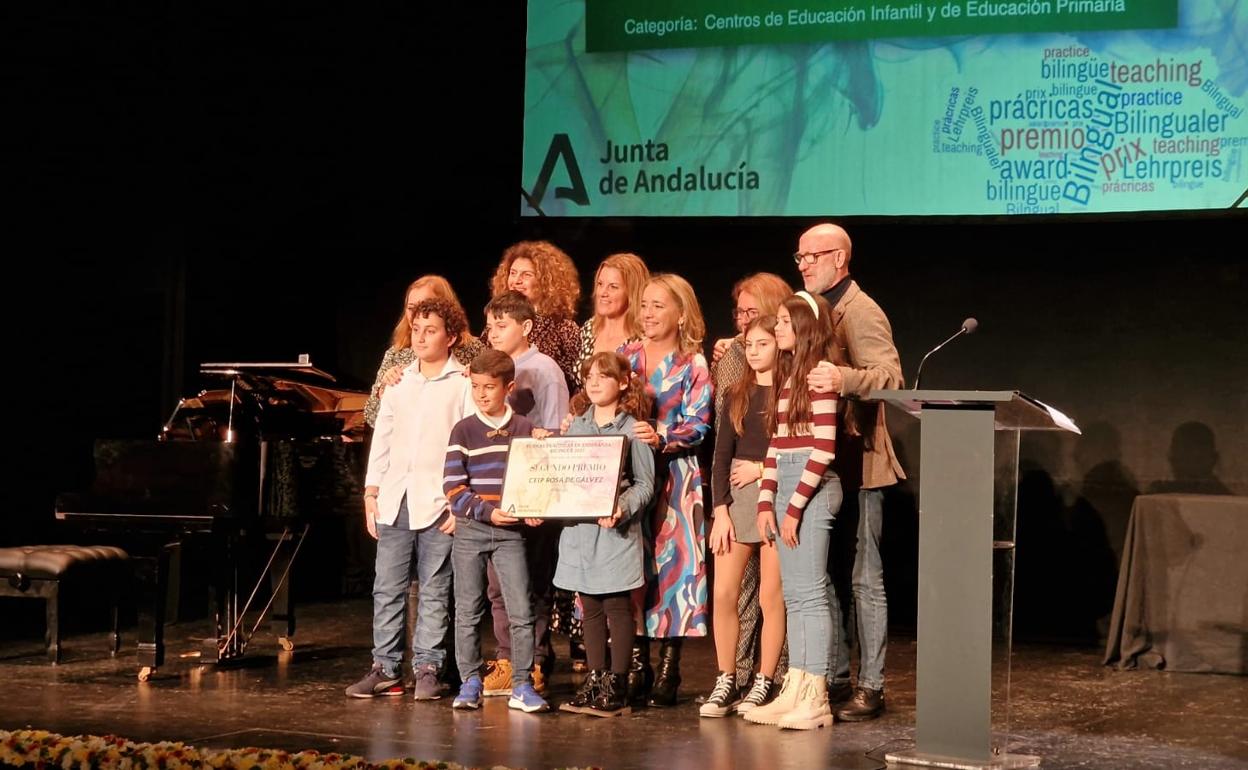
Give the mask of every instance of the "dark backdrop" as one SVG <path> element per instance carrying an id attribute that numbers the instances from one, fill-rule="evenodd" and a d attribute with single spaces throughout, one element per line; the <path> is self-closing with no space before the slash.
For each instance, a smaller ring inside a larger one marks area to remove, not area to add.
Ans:
<path id="1" fill-rule="evenodd" d="M 361 385 L 370 381 L 410 279 L 430 271 L 448 276 L 474 318 L 487 298 L 487 281 L 502 249 L 517 238 L 548 237 L 574 256 L 587 290 L 596 261 L 615 250 L 635 251 L 655 269 L 682 272 L 698 289 L 713 336 L 730 331 L 730 284 L 744 273 L 767 268 L 796 280 L 789 257 L 807 220 L 540 220 L 519 218 L 524 16 L 521 2 L 480 14 L 473 5 L 365 12 L 351 5 L 287 3 L 232 9 L 137 5 L 127 9 L 34 5 L 14 11 L 20 114 L 14 152 L 24 206 L 14 255 L 35 277 L 10 284 L 10 310 L 26 377 L 11 410 L 35 441 L 17 454 L 7 543 L 58 538 L 50 520 L 53 494 L 85 480 L 95 437 L 153 436 L 178 397 L 197 390 L 196 363 L 209 360 L 288 359 L 306 351 L 317 365 Z M 1112 591 L 1113 563 L 1134 494 L 1161 486 L 1248 492 L 1248 337 L 1243 212 L 1085 219 L 865 219 L 845 221 L 855 240 L 854 276 L 889 314 L 908 379 L 923 353 L 973 314 L 982 327 L 932 359 L 924 383 L 937 388 L 1018 388 L 1062 408 L 1084 428 L 1084 437 L 1046 435 L 1024 438 L 1020 521 L 1020 629 L 1038 636 L 1086 637 Z M 913 625 L 914 484 L 890 494 L 887 554 L 895 625 Z M 892 414 L 899 447 L 917 478 L 917 426 Z"/>

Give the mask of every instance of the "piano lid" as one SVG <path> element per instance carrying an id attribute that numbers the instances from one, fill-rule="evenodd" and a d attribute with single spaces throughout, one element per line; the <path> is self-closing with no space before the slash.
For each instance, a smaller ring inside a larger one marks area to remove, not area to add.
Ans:
<path id="1" fill-rule="evenodd" d="M 313 365 L 308 354 L 301 354 L 296 362 L 217 362 L 200 364 L 200 373 L 206 376 L 230 377 L 247 374 L 271 377 L 293 378 L 305 381 L 316 381 L 324 383 L 337 382 L 336 378 Z"/>
<path id="2" fill-rule="evenodd" d="M 365 453 L 363 412 L 368 392 L 345 387 L 303 358 L 298 363 L 238 363 L 202 365 L 204 376 L 213 380 L 211 388 L 181 400 L 155 440 L 96 440 L 93 482 L 88 490 L 57 496 L 57 517 L 112 527 L 140 527 L 144 531 L 172 527 L 190 531 L 212 530 L 215 521 L 260 515 L 286 518 L 359 513 Z"/>
<path id="3" fill-rule="evenodd" d="M 226 380 L 220 386 L 204 390 L 195 396 L 182 399 L 162 430 L 161 437 L 167 440 L 221 440 L 240 431 L 271 437 L 306 438 L 338 436 L 349 439 L 362 438 L 365 428 L 363 410 L 368 398 L 368 391 L 341 386 L 335 377 L 317 368 L 303 354 L 298 362 L 233 362 L 201 364 L 200 371 L 205 378 Z"/>

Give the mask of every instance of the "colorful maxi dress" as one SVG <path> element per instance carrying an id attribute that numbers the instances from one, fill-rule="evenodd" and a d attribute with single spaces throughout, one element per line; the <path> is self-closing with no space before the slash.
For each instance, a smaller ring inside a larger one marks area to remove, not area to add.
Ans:
<path id="1" fill-rule="evenodd" d="M 712 389 L 708 364 L 701 353 L 690 355 L 675 352 L 663 358 L 646 384 L 646 391 L 653 400 L 652 412 L 662 441 L 656 461 L 656 498 L 653 506 L 643 519 L 646 585 L 641 605 L 643 635 L 664 638 L 707 635 L 708 624 L 703 477 L 696 452 L 710 429 Z M 643 342 L 627 344 L 621 351 L 639 377 L 645 378 L 646 364 Z"/>

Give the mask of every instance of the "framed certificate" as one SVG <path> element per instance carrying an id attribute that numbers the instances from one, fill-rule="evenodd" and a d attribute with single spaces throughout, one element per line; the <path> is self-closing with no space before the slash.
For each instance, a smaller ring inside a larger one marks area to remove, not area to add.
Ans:
<path id="1" fill-rule="evenodd" d="M 510 442 L 500 506 L 506 515 L 518 518 L 595 519 L 609 516 L 614 513 L 626 448 L 626 437 L 621 435 L 599 436 L 553 436 L 543 439 L 514 437 Z"/>

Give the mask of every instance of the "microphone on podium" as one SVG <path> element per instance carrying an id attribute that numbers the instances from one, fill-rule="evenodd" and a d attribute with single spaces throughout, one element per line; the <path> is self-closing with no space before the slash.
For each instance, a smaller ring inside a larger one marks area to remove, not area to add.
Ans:
<path id="1" fill-rule="evenodd" d="M 950 337 L 938 345 L 926 354 L 923 358 L 916 373 L 915 382 L 913 388 L 915 390 L 919 389 L 923 367 L 930 356 L 961 335 L 973 333 L 978 327 L 978 320 L 972 317 L 965 319 L 960 329 Z"/>

